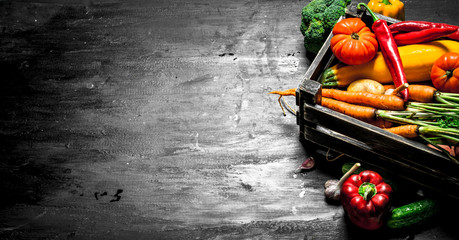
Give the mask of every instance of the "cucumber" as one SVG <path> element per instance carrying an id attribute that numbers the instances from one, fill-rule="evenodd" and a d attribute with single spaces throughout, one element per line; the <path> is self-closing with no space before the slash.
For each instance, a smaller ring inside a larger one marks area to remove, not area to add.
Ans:
<path id="1" fill-rule="evenodd" d="M 415 202 L 393 209 L 391 214 L 387 222 L 387 227 L 394 229 L 408 227 L 417 225 L 425 222 L 435 215 L 439 210 L 439 205 L 436 200 L 430 199 L 424 199 L 419 201 Z"/>

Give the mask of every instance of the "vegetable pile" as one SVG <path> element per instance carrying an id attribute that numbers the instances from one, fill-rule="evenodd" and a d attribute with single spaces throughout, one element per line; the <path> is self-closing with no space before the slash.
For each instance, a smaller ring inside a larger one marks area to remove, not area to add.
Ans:
<path id="1" fill-rule="evenodd" d="M 404 186 L 389 178 L 385 175 L 381 175 L 377 172 L 366 169 L 359 163 L 353 163 L 347 162 L 342 167 L 343 176 L 337 184 L 339 188 L 330 194 L 329 185 L 337 180 L 328 180 L 325 184 L 325 189 L 324 193 L 326 198 L 334 201 L 338 201 L 343 207 L 352 223 L 360 228 L 368 230 L 376 230 L 385 227 L 392 229 L 403 229 L 416 227 L 426 223 L 432 220 L 439 215 L 440 210 L 440 201 L 429 197 L 417 198 L 394 207 L 392 196 L 396 192 L 405 191 L 407 186 Z"/>
<path id="2" fill-rule="evenodd" d="M 333 25 L 330 48 L 339 62 L 324 70 L 319 80 L 323 86 L 318 104 L 381 128 L 398 135 L 422 142 L 444 153 L 454 162 L 459 164 L 455 154 L 459 148 L 459 27 L 454 25 L 421 21 L 401 21 L 390 25 L 371 11 L 377 9 L 384 14 L 375 1 L 370 1 L 368 5 L 360 2 L 356 7 L 367 9 L 374 21 L 369 28 L 360 18 L 346 18 L 334 23 L 323 24 L 328 11 L 317 11 L 318 6 L 340 6 L 343 10 L 349 2 L 339 1 L 314 0 L 302 10 L 302 31 L 305 36 L 305 47 L 312 47 L 306 39 L 312 28 L 303 27 L 321 23 L 321 27 Z M 403 3 L 396 1 L 383 1 L 378 3 L 399 7 L 400 19 L 404 19 Z M 282 108 L 281 100 L 283 96 L 296 95 L 296 88 L 283 91 L 270 92 L 280 95 L 279 102 Z M 334 11 L 342 16 L 344 11 Z M 295 112 L 289 105 L 289 112 Z"/>
<path id="3" fill-rule="evenodd" d="M 306 51 L 318 53 L 331 30 L 330 49 L 336 58 L 329 68 L 324 69 L 318 80 L 321 84 L 320 95 L 315 100 L 317 104 L 386 130 L 390 134 L 394 134 L 423 143 L 445 154 L 451 162 L 458 164 L 459 146 L 459 27 L 449 24 L 420 21 L 405 21 L 403 3 L 397 0 L 370 0 L 368 5 L 360 2 L 357 6 L 369 12 L 373 19 L 373 23 L 365 23 L 359 18 L 345 18 L 337 22 L 339 16 L 344 15 L 348 1 L 326 0 L 314 0 L 302 10 L 302 30 Z M 436 199 L 422 198 L 401 206 L 392 206 L 392 192 L 400 191 L 401 185 L 372 170 L 366 169 L 358 170 L 361 164 L 357 163 L 343 172 L 344 176 L 339 180 L 334 179 L 325 182 L 324 193 L 327 200 L 339 202 L 343 207 L 349 219 L 354 225 L 367 230 L 375 230 L 384 226 L 390 229 L 413 227 L 430 219 L 438 213 L 439 203 Z M 291 112 L 296 114 L 295 110 L 282 100 L 284 96 L 296 96 L 298 89 L 293 88 L 283 91 L 273 91 L 269 93 L 280 95 L 278 100 L 285 116 L 284 105 Z M 390 24 L 373 13 L 376 12 L 402 21 Z M 328 17 L 333 8 L 333 13 Z"/>

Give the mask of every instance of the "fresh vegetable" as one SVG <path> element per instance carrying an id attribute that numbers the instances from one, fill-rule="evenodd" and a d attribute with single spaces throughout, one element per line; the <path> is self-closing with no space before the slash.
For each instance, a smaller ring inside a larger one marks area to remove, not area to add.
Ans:
<path id="1" fill-rule="evenodd" d="M 385 87 L 380 83 L 374 80 L 368 79 L 361 79 L 353 82 L 347 87 L 347 91 L 352 92 L 367 92 L 375 94 L 384 94 L 385 90 Z"/>
<path id="2" fill-rule="evenodd" d="M 393 81 L 396 87 L 408 82 L 407 81 L 406 76 L 404 70 L 402 61 L 395 41 L 386 21 L 378 18 L 372 11 L 365 3 L 360 3 L 356 6 L 359 10 L 362 6 L 366 6 L 365 7 L 372 17 L 374 21 L 372 28 L 379 43 L 382 54 L 387 65 Z M 405 102 L 408 101 L 409 94 L 407 89 L 400 92 Z"/>
<path id="3" fill-rule="evenodd" d="M 390 185 L 393 190 L 393 191 L 397 191 L 400 187 L 399 184 L 388 177 L 380 173 L 380 174 L 383 178 L 384 182 Z M 344 174 L 350 170 L 352 168 L 355 163 L 348 162 L 343 164 L 341 169 L 343 174 Z M 367 170 L 362 164 L 359 168 L 354 171 L 354 174 L 358 174 L 362 172 L 363 171 Z"/>
<path id="4" fill-rule="evenodd" d="M 385 130 L 395 134 L 408 138 L 415 138 L 424 135 L 428 135 L 438 133 L 442 133 L 444 130 L 441 128 L 429 126 L 423 126 L 412 124 L 405 124 L 407 125 L 402 125 L 394 127 L 386 128 L 383 129 Z"/>
<path id="5" fill-rule="evenodd" d="M 378 109 L 395 110 L 405 110 L 405 103 L 400 97 L 393 95 L 381 95 L 364 92 L 350 92 L 342 90 L 337 89 L 333 89 L 323 88 L 322 91 L 322 96 L 324 97 L 331 98 L 349 103 L 361 105 L 370 106 Z"/>
<path id="6" fill-rule="evenodd" d="M 389 218 L 386 225 L 390 228 L 395 229 L 413 226 L 421 224 L 426 222 L 436 215 L 439 211 L 439 203 L 435 200 L 427 198 L 419 201 L 415 202 L 393 209 Z"/>
<path id="7" fill-rule="evenodd" d="M 321 100 L 321 105 L 325 107 L 329 108 L 333 110 L 347 115 L 365 122 L 381 128 L 388 127 L 392 126 L 392 123 L 380 118 L 377 118 L 377 109 L 372 107 L 362 106 L 348 103 L 330 98 L 322 97 Z"/>
<path id="8" fill-rule="evenodd" d="M 394 127 L 389 128 L 385 128 L 385 130 L 398 135 L 408 138 L 415 138 L 419 136 L 419 127 L 418 125 L 408 124 L 406 125 L 402 125 Z"/>
<path id="9" fill-rule="evenodd" d="M 455 93 L 448 93 L 439 91 L 435 88 L 428 85 L 415 84 L 411 84 L 408 86 L 410 94 L 410 98 L 409 99 L 415 102 L 428 103 L 436 102 L 441 103 L 450 103 L 455 102 L 459 103 L 459 94 Z M 389 90 L 395 88 L 392 84 L 383 86 Z"/>
<path id="10" fill-rule="evenodd" d="M 425 141 L 441 150 L 438 146 L 440 145 L 459 146 L 459 104 L 429 103 L 423 103 L 409 102 L 407 109 L 412 109 L 414 110 L 398 111 L 393 111 L 379 110 L 375 112 L 376 116 L 382 119 L 405 125 L 415 125 L 420 126 L 416 129 L 400 129 L 400 131 L 396 131 L 393 133 L 399 133 L 404 135 L 409 134 L 417 135 Z M 442 150 L 454 163 L 459 163 L 457 159 L 447 152 Z"/>
<path id="11" fill-rule="evenodd" d="M 401 32 L 406 32 L 419 31 L 428 29 L 439 28 L 457 28 L 459 27 L 458 26 L 442 23 L 438 23 L 423 21 L 402 21 L 389 25 L 389 28 L 392 32 L 394 34 Z M 447 36 L 445 37 L 447 37 L 454 40 L 459 40 L 459 28 L 455 32 Z"/>
<path id="12" fill-rule="evenodd" d="M 431 70 L 431 74 L 430 76 L 434 87 L 443 92 L 459 93 L 459 52 L 451 52 L 443 55 L 436 60 Z"/>
<path id="13" fill-rule="evenodd" d="M 296 88 L 291 88 L 293 89 L 290 89 L 282 91 L 272 91 L 267 94 L 278 94 L 279 96 L 278 101 L 281 108 L 283 112 L 283 115 L 286 116 L 286 113 L 284 109 L 283 105 L 281 101 L 283 100 L 283 96 L 290 96 L 288 95 L 296 96 Z M 291 112 L 295 114 L 296 114 L 296 111 L 289 105 L 285 102 L 287 106 L 290 111 Z"/>
<path id="14" fill-rule="evenodd" d="M 459 42 L 451 40 L 438 40 L 427 43 L 409 45 L 398 47 L 403 64 L 407 79 L 409 83 L 425 81 L 430 80 L 430 72 L 434 63 L 439 57 L 448 52 L 459 52 Z M 392 83 L 391 75 L 388 67 L 381 52 L 378 52 L 374 58 L 369 62 L 359 65 L 348 65 L 339 63 L 329 68 L 325 69 L 320 78 L 320 81 L 324 87 L 343 87 L 347 86 L 354 81 L 360 79 L 372 79 L 383 84 L 387 84 Z"/>
<path id="15" fill-rule="evenodd" d="M 348 0 L 313 0 L 302 9 L 302 16 L 300 30 L 304 37 L 304 46 L 307 51 L 312 53 L 317 54 L 331 31 L 333 27 L 340 17 L 344 15 L 347 5 L 352 1 Z"/>
<path id="16" fill-rule="evenodd" d="M 325 188 L 324 193 L 325 194 L 326 198 L 331 200 L 336 201 L 340 200 L 340 193 L 342 185 L 347 178 L 351 175 L 360 167 L 360 163 L 356 163 L 339 179 L 341 180 L 334 180 L 336 179 L 328 180 L 326 181 L 324 187 Z"/>
<path id="17" fill-rule="evenodd" d="M 438 92 L 436 88 L 426 85 L 422 85 L 412 84 L 408 86 L 410 94 L 410 99 L 416 102 L 422 102 L 426 103 L 430 102 L 434 102 L 436 97 L 440 97 L 442 94 Z M 437 99 L 437 101 L 442 102 L 441 100 Z"/>
<path id="18" fill-rule="evenodd" d="M 329 108 L 333 110 L 347 115 L 366 122 L 371 122 L 371 121 L 376 119 L 376 109 L 372 107 L 363 106 L 347 103 L 342 101 L 336 100 L 330 98 L 322 97 L 321 100 L 321 105 L 325 107 Z"/>
<path id="19" fill-rule="evenodd" d="M 291 88 L 293 89 L 290 89 L 282 91 L 272 91 L 268 93 L 270 94 L 277 94 L 283 96 L 287 96 L 289 95 L 296 96 L 296 88 Z"/>
<path id="20" fill-rule="evenodd" d="M 333 99 L 321 97 L 321 105 L 325 107 L 379 127 L 384 128 L 392 127 L 391 122 L 402 124 L 406 124 L 419 125 L 417 132 L 422 139 L 435 146 L 440 144 L 449 145 L 459 145 L 459 103 L 455 104 L 423 103 L 409 102 L 407 107 L 414 110 L 397 111 L 381 110 L 371 107 L 357 105 L 348 103 Z M 458 162 L 454 157 L 448 155 L 453 162 Z"/>
<path id="21" fill-rule="evenodd" d="M 386 16 L 404 21 L 405 19 L 405 15 L 404 6 L 403 2 L 402 2 L 398 0 L 371 0 L 368 2 L 368 6 L 373 12 L 381 14 L 385 16 Z"/>
<path id="22" fill-rule="evenodd" d="M 427 146 L 440 151 L 445 151 L 450 155 L 454 157 L 459 156 L 459 147 L 453 146 L 444 145 L 440 145 L 434 146 L 430 144 L 427 145 Z"/>
<path id="23" fill-rule="evenodd" d="M 366 170 L 358 174 L 351 175 L 343 184 L 341 190 L 341 202 L 344 209 L 347 213 L 351 222 L 361 228 L 369 230 L 375 230 L 384 225 L 384 220 L 390 209 L 390 195 L 392 192 L 391 186 L 384 182 L 382 177 L 376 172 L 370 170 Z"/>
<path id="24" fill-rule="evenodd" d="M 330 44 L 332 51 L 338 59 L 344 63 L 351 65 L 356 65 L 368 62 L 375 56 L 378 49 L 378 43 L 375 36 L 362 20 L 359 18 L 346 18 L 336 23 L 332 30 L 333 36 L 331 39 Z"/>
<path id="25" fill-rule="evenodd" d="M 313 157 L 309 156 L 311 157 L 306 158 L 306 160 L 293 172 L 298 173 L 299 173 L 304 170 L 308 170 L 312 169 L 315 165 L 315 161 Z"/>
<path id="26" fill-rule="evenodd" d="M 391 89 L 387 89 L 384 94 L 387 95 L 393 95 L 400 96 L 400 92 L 406 89 L 406 87 L 407 89 L 409 85 L 410 84 L 406 83 L 402 85 L 401 85 L 396 88 L 395 87 Z"/>
<path id="27" fill-rule="evenodd" d="M 457 31 L 458 27 L 446 27 L 444 28 L 434 28 L 417 31 L 396 34 L 394 35 L 394 39 L 397 45 L 399 46 L 419 43 L 428 42 L 435 40 L 439 38 L 447 36 Z"/>
<path id="28" fill-rule="evenodd" d="M 430 102 L 434 102 L 435 100 L 435 94 L 437 91 L 435 88 L 427 85 L 422 85 L 410 84 L 408 86 L 410 94 L 409 100 L 415 101 L 418 102 L 426 102 L 424 103 Z M 393 85 L 388 85 L 384 87 L 387 88 L 386 94 L 391 94 L 395 88 Z"/>

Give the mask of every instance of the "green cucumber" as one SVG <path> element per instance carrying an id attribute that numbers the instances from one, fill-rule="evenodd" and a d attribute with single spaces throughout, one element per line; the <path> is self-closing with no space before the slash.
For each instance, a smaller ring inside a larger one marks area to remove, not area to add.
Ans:
<path id="1" fill-rule="evenodd" d="M 408 227 L 420 224 L 425 222 L 435 215 L 439 210 L 439 205 L 436 200 L 430 199 L 424 199 L 419 201 L 415 202 L 393 209 L 389 218 L 387 222 L 387 227 L 394 229 Z"/>

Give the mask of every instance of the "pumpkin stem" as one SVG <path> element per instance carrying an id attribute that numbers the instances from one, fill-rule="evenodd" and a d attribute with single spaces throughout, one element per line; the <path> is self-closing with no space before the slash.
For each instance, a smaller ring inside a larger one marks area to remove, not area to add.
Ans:
<path id="1" fill-rule="evenodd" d="M 355 40 L 359 40 L 359 36 L 358 33 L 352 33 L 351 36 L 351 38 Z"/>

